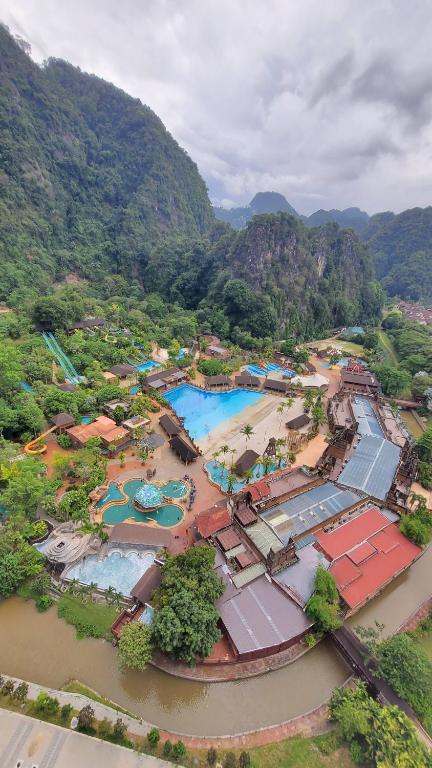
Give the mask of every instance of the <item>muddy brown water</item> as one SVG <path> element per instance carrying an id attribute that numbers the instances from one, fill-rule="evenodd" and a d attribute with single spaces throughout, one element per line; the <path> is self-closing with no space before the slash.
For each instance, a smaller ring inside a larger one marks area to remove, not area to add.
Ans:
<path id="1" fill-rule="evenodd" d="M 95 640 L 76 640 L 74 629 L 58 618 L 54 607 L 45 614 L 38 614 L 32 605 L 14 597 L 0 604 L 0 671 L 55 688 L 60 687 L 70 679 L 76 678 L 121 705 L 161 728 L 184 734 L 218 736 L 250 730 L 285 721 L 315 708 L 329 697 L 332 689 L 344 682 L 349 670 L 327 642 L 320 645 L 295 662 L 280 670 L 247 680 L 225 683 L 206 684 L 178 679 L 150 667 L 145 672 L 121 674 L 117 668 L 116 650 L 108 643 Z M 388 632 L 394 631 L 431 593 L 430 576 L 432 561 L 432 549 L 429 549 L 418 562 L 350 621 L 351 625 L 372 624 L 375 618 L 385 624 Z"/>

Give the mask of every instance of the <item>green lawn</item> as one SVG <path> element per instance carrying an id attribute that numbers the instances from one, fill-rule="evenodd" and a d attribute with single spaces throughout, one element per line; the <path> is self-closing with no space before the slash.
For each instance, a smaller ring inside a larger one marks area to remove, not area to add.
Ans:
<path id="1" fill-rule="evenodd" d="M 78 638 L 87 637 L 91 637 L 111 639 L 111 627 L 117 615 L 117 610 L 111 606 L 101 605 L 90 601 L 86 602 L 79 598 L 68 595 L 63 595 L 58 602 L 58 614 L 59 618 L 63 618 L 66 622 L 76 627 Z"/>
<path id="2" fill-rule="evenodd" d="M 250 753 L 252 768 L 354 768 L 347 747 L 338 747 L 335 741 L 334 733 L 333 732 L 323 736 L 311 738 L 305 738 L 301 736 L 296 736 L 281 742 L 270 744 L 262 747 L 246 750 Z M 188 765 L 197 765 L 203 768 L 207 765 L 205 751 L 192 752 Z M 225 750 L 218 750 L 218 762 L 223 764 L 224 760 Z M 239 757 L 241 750 L 235 748 L 234 752 Z"/>
<path id="3" fill-rule="evenodd" d="M 386 357 L 386 362 L 393 366 L 397 367 L 399 363 L 399 360 L 393 344 L 391 340 L 388 336 L 384 330 L 377 331 L 381 347 Z"/>
<path id="4" fill-rule="evenodd" d="M 308 344 L 315 344 L 319 345 L 320 349 L 324 349 L 327 347 L 333 346 L 342 349 L 342 351 L 350 355 L 356 356 L 361 358 L 364 354 L 364 349 L 362 345 L 351 342 L 345 341 L 337 337 L 333 337 L 326 339 L 315 342 L 308 342 Z"/>

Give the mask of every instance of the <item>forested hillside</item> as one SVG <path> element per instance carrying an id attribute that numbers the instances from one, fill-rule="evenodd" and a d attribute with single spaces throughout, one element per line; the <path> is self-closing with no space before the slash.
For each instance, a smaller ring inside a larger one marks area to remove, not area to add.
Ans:
<path id="1" fill-rule="evenodd" d="M 390 218 L 374 233 L 368 239 L 368 244 L 374 255 L 377 274 L 390 295 L 397 295 L 403 298 L 412 299 L 421 299 L 432 303 L 432 207 L 410 209 Z"/>
<path id="2" fill-rule="evenodd" d="M 0 245 L 2 262 L 1 299 L 7 298 L 11 291 L 22 286 L 44 288 L 72 271 L 80 277 L 100 280 L 106 272 L 118 272 L 129 277 L 139 276 L 145 267 L 150 250 L 163 233 L 176 231 L 192 235 L 205 232 L 213 219 L 205 185 L 194 163 L 172 138 L 156 115 L 149 109 L 117 88 L 62 61 L 52 60 L 43 68 L 38 67 L 21 49 L 4 28 L 0 26 Z"/>
<path id="3" fill-rule="evenodd" d="M 62 61 L 50 60 L 42 69 L 32 62 L 4 28 L 0 28 L 0 64 L 1 164 L 0 243 L 3 271 L 0 295 L 14 309 L 31 306 L 40 293 L 48 293 L 65 281 L 83 287 L 85 279 L 93 295 L 102 299 L 156 294 L 186 310 L 194 310 L 200 328 L 207 327 L 225 339 L 253 347 L 258 339 L 282 336 L 288 330 L 303 339 L 345 323 L 373 323 L 379 316 L 382 297 L 375 283 L 370 256 L 351 230 L 341 230 L 334 224 L 308 229 L 282 195 L 275 193 L 257 194 L 248 209 L 256 215 L 240 232 L 214 219 L 204 183 L 194 163 L 176 143 L 153 112 L 117 88 Z"/>
<path id="4" fill-rule="evenodd" d="M 145 276 L 146 287 L 189 309 L 197 309 L 199 318 L 209 323 L 214 332 L 247 347 L 252 338 L 279 336 L 286 330 L 304 339 L 336 326 L 351 324 L 361 319 L 366 325 L 378 321 L 383 299 L 382 291 L 374 279 L 372 260 L 368 251 L 351 230 L 343 230 L 333 224 L 309 230 L 300 220 L 282 213 L 256 216 L 249 222 L 245 230 L 235 231 L 221 224 L 212 241 L 169 240 L 163 243 L 151 256 Z"/>

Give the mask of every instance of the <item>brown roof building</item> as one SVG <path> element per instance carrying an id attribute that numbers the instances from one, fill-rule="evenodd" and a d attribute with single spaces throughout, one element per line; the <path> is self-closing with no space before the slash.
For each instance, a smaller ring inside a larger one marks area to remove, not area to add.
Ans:
<path id="1" fill-rule="evenodd" d="M 57 427 L 60 431 L 64 431 L 66 428 L 71 427 L 75 424 L 75 418 L 70 414 L 65 412 L 61 412 L 54 416 L 51 420 L 52 424 Z"/>
<path id="2" fill-rule="evenodd" d="M 169 550 L 173 542 L 173 538 L 171 532 L 163 528 L 144 525 L 141 523 L 127 523 L 123 522 L 113 526 L 109 534 L 109 541 L 111 544 L 126 545 L 138 545 L 144 548 L 159 549 L 165 548 Z"/>
<path id="3" fill-rule="evenodd" d="M 221 532 L 216 535 L 216 539 L 219 545 L 220 545 L 224 552 L 226 552 L 238 546 L 242 543 L 239 537 L 234 528 L 230 528 Z"/>
<path id="4" fill-rule="evenodd" d="M 304 413 L 286 422 L 286 428 L 293 430 L 297 430 L 308 425 L 312 419 L 306 414 Z"/>
<path id="5" fill-rule="evenodd" d="M 210 387 L 228 386 L 232 383 L 228 375 L 220 374 L 221 375 L 208 376 L 205 378 L 206 386 Z"/>
<path id="6" fill-rule="evenodd" d="M 169 444 L 172 449 L 179 457 L 184 463 L 189 463 L 195 460 L 199 456 L 199 452 L 192 446 L 183 439 L 180 435 L 176 435 L 169 440 Z"/>
<path id="7" fill-rule="evenodd" d="M 170 438 L 177 435 L 183 430 L 170 415 L 164 413 L 159 419 L 159 424 Z"/>
<path id="8" fill-rule="evenodd" d="M 380 386 L 378 381 L 372 373 L 368 371 L 353 373 L 342 368 L 341 375 L 341 387 L 352 391 L 364 393 L 369 391 L 371 392 L 375 392 L 379 390 Z"/>
<path id="9" fill-rule="evenodd" d="M 135 600 L 143 605 L 151 600 L 151 598 L 156 589 L 160 586 L 162 579 L 162 569 L 157 563 L 153 563 L 147 570 L 131 590 L 130 593 Z"/>
<path id="10" fill-rule="evenodd" d="M 240 457 L 237 461 L 235 465 L 235 471 L 238 476 L 243 476 L 247 470 L 251 469 L 255 464 L 258 458 L 259 458 L 259 454 L 251 449 L 247 449 Z"/>
<path id="11" fill-rule="evenodd" d="M 122 364 L 113 365 L 109 372 L 119 378 L 125 378 L 137 372 L 135 367 L 127 363 Z"/>
<path id="12" fill-rule="evenodd" d="M 260 381 L 259 377 L 250 374 L 246 372 L 242 372 L 239 376 L 235 377 L 235 382 L 236 386 L 241 387 L 260 387 Z"/>

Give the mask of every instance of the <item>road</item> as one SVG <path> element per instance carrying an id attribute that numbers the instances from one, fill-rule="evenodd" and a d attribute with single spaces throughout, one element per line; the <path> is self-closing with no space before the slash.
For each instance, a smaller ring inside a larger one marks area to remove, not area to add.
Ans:
<path id="1" fill-rule="evenodd" d="M 0 768 L 79 768 L 136 768 L 169 768 L 172 764 L 154 757 L 146 755 L 91 737 L 19 714 L 0 709 Z"/>

